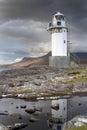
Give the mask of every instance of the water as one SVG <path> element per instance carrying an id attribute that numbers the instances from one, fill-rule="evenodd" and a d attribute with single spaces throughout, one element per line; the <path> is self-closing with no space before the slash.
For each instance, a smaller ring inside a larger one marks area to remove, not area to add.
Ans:
<path id="1" fill-rule="evenodd" d="M 13 68 L 0 68 L 0 72 L 4 71 L 5 70 L 11 70 Z"/>
<path id="2" fill-rule="evenodd" d="M 59 129 L 61 130 L 63 123 L 71 119 L 77 115 L 87 115 L 87 97 L 85 96 L 81 97 L 75 96 L 75 97 L 67 99 L 51 100 L 41 100 L 34 102 L 30 102 L 18 99 L 8 98 L 9 99 L 2 98 L 4 99 L 0 99 L 0 111 L 8 111 L 9 113 L 9 115 L 8 116 L 4 115 L 0 115 L 0 123 L 4 124 L 5 125 L 10 125 L 15 123 L 22 122 L 28 123 L 28 127 L 27 127 L 22 130 L 37 130 L 35 129 L 42 130 Z M 29 114 L 25 112 L 25 109 L 33 109 L 36 108 L 41 110 L 39 111 L 37 111 L 33 114 Z M 20 113 L 22 115 L 22 119 L 18 119 L 18 117 L 16 116 L 10 116 L 14 113 Z M 37 121 L 33 123 L 29 121 L 30 117 L 32 117 L 32 116 L 38 119 Z M 20 108 L 21 104 L 22 105 L 26 105 L 28 107 L 24 109 Z M 55 105 L 55 109 L 53 108 Z"/>

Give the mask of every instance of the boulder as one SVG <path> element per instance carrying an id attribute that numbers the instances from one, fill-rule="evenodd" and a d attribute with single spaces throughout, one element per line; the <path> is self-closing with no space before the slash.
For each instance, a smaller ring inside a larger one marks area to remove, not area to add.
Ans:
<path id="1" fill-rule="evenodd" d="M 8 115 L 9 114 L 8 111 L 0 111 L 0 115 Z"/>
<path id="2" fill-rule="evenodd" d="M 28 107 L 25 105 L 21 105 L 20 108 L 24 109 L 24 108 Z"/>
<path id="3" fill-rule="evenodd" d="M 9 130 L 9 128 L 8 128 L 2 124 L 0 124 L 0 130 Z"/>
<path id="4" fill-rule="evenodd" d="M 15 123 L 17 124 L 7 126 L 8 130 L 16 130 L 24 128 L 28 126 L 28 124 L 24 123 Z"/>
<path id="5" fill-rule="evenodd" d="M 29 121 L 31 122 L 35 122 L 39 120 L 38 118 L 34 117 L 30 117 Z"/>
<path id="6" fill-rule="evenodd" d="M 51 107 L 52 109 L 59 110 L 59 104 L 52 104 Z"/>
<path id="7" fill-rule="evenodd" d="M 36 109 L 27 109 L 24 111 L 30 114 L 32 114 L 36 112 Z"/>
<path id="8" fill-rule="evenodd" d="M 76 116 L 76 117 L 69 121 L 65 123 L 64 122 L 63 129 L 64 130 L 70 130 L 71 128 L 75 128 L 83 126 L 87 126 L 87 116 Z"/>
<path id="9" fill-rule="evenodd" d="M 14 113 L 9 116 L 11 116 L 15 117 L 19 119 L 22 119 L 22 117 L 21 113 Z"/>

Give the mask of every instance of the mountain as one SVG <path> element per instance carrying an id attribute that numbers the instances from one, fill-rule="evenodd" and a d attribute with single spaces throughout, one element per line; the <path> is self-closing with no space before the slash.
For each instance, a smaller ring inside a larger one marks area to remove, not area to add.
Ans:
<path id="1" fill-rule="evenodd" d="M 43 56 L 39 57 L 33 57 L 35 58 L 31 57 L 25 57 L 19 62 L 18 62 L 11 64 L 4 65 L 0 65 L 0 67 L 5 68 L 17 68 L 24 67 L 32 65 L 48 65 L 49 63 L 49 56 L 51 56 L 51 52 L 49 52 L 49 53 Z"/>

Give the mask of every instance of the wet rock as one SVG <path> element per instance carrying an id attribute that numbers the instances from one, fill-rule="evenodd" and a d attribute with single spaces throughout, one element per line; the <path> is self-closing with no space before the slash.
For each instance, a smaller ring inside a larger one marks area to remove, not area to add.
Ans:
<path id="1" fill-rule="evenodd" d="M 83 103 L 78 103 L 78 106 L 81 106 L 82 104 Z"/>
<path id="2" fill-rule="evenodd" d="M 22 119 L 22 117 L 21 113 L 14 113 L 9 116 L 11 116 L 15 117 L 19 119 Z"/>
<path id="3" fill-rule="evenodd" d="M 13 104 L 15 103 L 10 103 Z"/>
<path id="4" fill-rule="evenodd" d="M 35 117 L 30 117 L 29 121 L 32 122 L 37 122 L 39 119 Z"/>
<path id="5" fill-rule="evenodd" d="M 34 80 L 33 84 L 38 85 L 36 86 L 40 86 L 41 85 L 41 81 L 39 80 Z"/>
<path id="6" fill-rule="evenodd" d="M 2 124 L 0 124 L 0 130 L 9 130 L 9 128 L 8 128 Z"/>
<path id="7" fill-rule="evenodd" d="M 42 112 L 42 108 L 35 108 L 36 111 Z"/>
<path id="8" fill-rule="evenodd" d="M 52 107 L 50 108 L 57 110 L 59 110 L 59 104 L 55 104 L 50 106 Z"/>
<path id="9" fill-rule="evenodd" d="M 9 127 L 9 130 L 16 130 L 24 128 L 28 126 L 28 124 L 24 123 L 15 123 L 17 124 L 7 126 L 8 129 Z"/>
<path id="10" fill-rule="evenodd" d="M 16 109 L 20 108 L 18 107 L 20 106 L 16 106 Z"/>
<path id="11" fill-rule="evenodd" d="M 0 115 L 9 115 L 8 111 L 0 111 Z"/>
<path id="12" fill-rule="evenodd" d="M 24 108 L 23 109 L 27 107 L 26 105 L 21 105 L 20 108 Z"/>
<path id="13" fill-rule="evenodd" d="M 65 123 L 64 122 L 63 129 L 64 130 L 68 130 L 74 128 L 80 127 L 83 126 L 87 126 L 87 116 L 76 116 L 76 117 L 69 121 Z"/>
<path id="14" fill-rule="evenodd" d="M 7 95 L 2 95 L 2 98 L 14 98 L 18 96 L 11 94 L 5 94 Z"/>
<path id="15" fill-rule="evenodd" d="M 36 109 L 27 109 L 24 111 L 30 114 L 32 114 L 36 112 Z"/>

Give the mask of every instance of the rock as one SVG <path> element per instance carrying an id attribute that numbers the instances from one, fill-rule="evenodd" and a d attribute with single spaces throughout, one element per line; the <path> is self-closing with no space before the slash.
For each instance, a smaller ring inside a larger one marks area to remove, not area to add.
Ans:
<path id="1" fill-rule="evenodd" d="M 20 106 L 16 106 L 16 109 L 20 108 L 18 107 Z"/>
<path id="2" fill-rule="evenodd" d="M 82 104 L 83 103 L 78 103 L 78 106 L 81 106 Z"/>
<path id="3" fill-rule="evenodd" d="M 42 108 L 35 108 L 36 111 L 42 112 Z"/>
<path id="4" fill-rule="evenodd" d="M 0 115 L 8 115 L 9 114 L 8 111 L 0 111 Z"/>
<path id="5" fill-rule="evenodd" d="M 36 112 L 36 109 L 27 109 L 24 111 L 30 114 L 32 114 Z"/>
<path id="6" fill-rule="evenodd" d="M 23 109 L 27 107 L 26 105 L 21 105 L 20 108 L 24 108 Z"/>
<path id="7" fill-rule="evenodd" d="M 28 124 L 24 123 L 15 123 L 17 124 L 7 126 L 8 129 L 9 127 L 9 130 L 16 130 L 24 128 L 28 126 Z"/>
<path id="8" fill-rule="evenodd" d="M 35 122 L 39 120 L 38 118 L 34 117 L 30 117 L 29 121 L 31 122 Z"/>
<path id="9" fill-rule="evenodd" d="M 67 130 L 73 128 L 75 128 L 83 126 L 87 126 L 87 116 L 76 116 L 76 117 L 69 121 L 65 123 L 64 122 L 63 129 L 63 130 Z"/>
<path id="10" fill-rule="evenodd" d="M 11 94 L 6 94 L 8 95 L 3 95 L 0 97 L 5 98 L 14 98 L 18 96 Z"/>
<path id="11" fill-rule="evenodd" d="M 59 104 L 55 104 L 51 105 L 51 108 L 57 110 L 59 110 Z"/>
<path id="12" fill-rule="evenodd" d="M 14 113 L 10 115 L 13 116 L 19 119 L 22 119 L 22 117 L 21 113 Z"/>
<path id="13" fill-rule="evenodd" d="M 34 82 L 33 83 L 38 86 L 42 85 L 41 84 L 41 81 L 39 80 L 34 80 Z"/>
<path id="14" fill-rule="evenodd" d="M 13 104 L 15 103 L 10 103 Z"/>
<path id="15" fill-rule="evenodd" d="M 9 130 L 9 128 L 8 128 L 2 124 L 0 124 L 0 130 Z"/>

